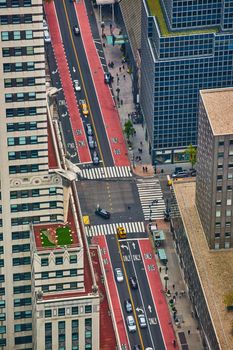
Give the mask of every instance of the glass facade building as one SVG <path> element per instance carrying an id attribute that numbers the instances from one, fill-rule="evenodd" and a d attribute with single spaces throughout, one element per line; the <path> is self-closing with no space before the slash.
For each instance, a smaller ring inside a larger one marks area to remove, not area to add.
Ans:
<path id="1" fill-rule="evenodd" d="M 181 1 L 155 0 L 151 2 L 144 0 L 142 8 L 142 32 L 141 55 L 141 86 L 140 101 L 146 123 L 147 133 L 149 141 L 153 164 L 173 163 L 187 161 L 184 151 L 189 144 L 197 145 L 197 133 L 199 94 L 199 89 L 228 87 L 233 85 L 232 63 L 233 59 L 233 6 L 232 1 L 211 0 L 188 1 Z"/>

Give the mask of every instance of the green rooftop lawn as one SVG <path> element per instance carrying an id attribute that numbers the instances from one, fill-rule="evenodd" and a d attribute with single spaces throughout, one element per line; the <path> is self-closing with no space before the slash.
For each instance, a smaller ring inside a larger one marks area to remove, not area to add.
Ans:
<path id="1" fill-rule="evenodd" d="M 50 229 L 40 229 L 40 233 L 41 243 L 43 247 L 55 247 L 60 246 L 71 245 L 73 242 L 72 234 L 71 229 L 69 226 L 60 226 L 62 227 L 57 227 L 54 233 L 54 229 L 48 230 Z"/>
<path id="2" fill-rule="evenodd" d="M 167 26 L 164 16 L 163 11 L 161 7 L 160 0 L 147 0 L 148 7 L 151 14 L 151 15 L 156 17 L 160 30 L 162 36 L 168 36 L 185 35 L 194 34 L 209 33 L 213 33 L 218 31 L 218 29 L 217 28 L 205 29 L 201 30 L 201 29 L 190 30 L 176 31 L 169 31 L 169 29 Z"/>

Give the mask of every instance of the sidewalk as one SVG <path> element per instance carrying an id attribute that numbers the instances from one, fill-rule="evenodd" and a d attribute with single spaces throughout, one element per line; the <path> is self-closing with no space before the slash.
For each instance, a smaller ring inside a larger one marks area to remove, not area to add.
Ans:
<path id="1" fill-rule="evenodd" d="M 160 276 L 163 287 L 164 285 L 164 277 L 166 273 L 169 277 L 168 284 L 168 288 L 171 292 L 171 296 L 166 298 L 168 303 L 174 295 L 176 299 L 177 318 L 181 321 L 176 325 L 173 319 L 173 324 L 176 334 L 178 343 L 176 348 L 191 350 L 202 350 L 203 348 L 199 332 L 197 323 L 193 316 L 184 281 L 175 249 L 173 240 L 169 228 L 169 223 L 166 223 L 162 220 L 157 220 L 158 229 L 164 230 L 166 238 L 165 249 L 168 260 L 167 269 L 167 273 L 164 265 L 161 264 L 156 253 L 155 256 L 158 268 L 161 269 Z M 106 40 L 103 41 L 105 45 L 104 50 L 107 65 L 109 61 L 114 63 L 114 68 L 107 68 L 115 80 L 112 85 L 113 93 L 116 99 L 117 93 L 116 89 L 120 88 L 119 96 L 120 100 L 123 100 L 123 104 L 118 107 L 122 128 L 124 128 L 124 124 L 128 119 L 128 115 L 135 111 L 135 107 L 132 94 L 132 82 L 131 77 L 127 72 L 126 63 L 123 70 L 122 55 L 120 49 L 120 45 L 109 45 Z M 145 130 L 141 124 L 133 124 L 137 134 L 132 138 L 133 149 L 128 151 L 133 170 L 136 175 L 146 177 L 154 177 L 154 168 L 151 164 L 151 158 L 149 154 L 149 147 L 148 143 L 145 139 Z M 175 165 L 169 164 L 164 166 L 158 166 L 159 171 L 164 170 L 164 174 L 170 174 L 174 171 Z M 104 16 L 105 32 L 106 35 L 110 35 L 110 23 L 112 23 L 112 19 Z M 98 10 L 94 9 L 100 35 L 101 37 L 101 29 Z M 120 28 L 114 27 L 114 35 L 119 34 Z M 190 164 L 181 164 L 184 168 L 190 169 Z M 141 156 L 141 161 L 136 161 L 137 156 Z M 147 167 L 147 172 L 143 171 L 143 167 Z M 137 150 L 142 147 L 142 153 Z M 148 235 L 151 239 L 151 234 Z M 169 308 L 171 313 L 172 314 L 171 308 Z"/>

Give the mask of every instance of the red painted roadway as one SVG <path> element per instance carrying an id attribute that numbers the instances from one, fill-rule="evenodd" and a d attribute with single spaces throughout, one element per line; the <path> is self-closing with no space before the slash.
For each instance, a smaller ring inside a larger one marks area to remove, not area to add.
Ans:
<path id="1" fill-rule="evenodd" d="M 100 350 L 103 350 L 116 349 L 116 344 L 117 346 L 115 334 L 111 317 L 109 313 L 109 307 L 105 289 L 104 285 L 101 280 L 102 273 L 98 256 L 97 248 L 90 247 L 90 251 L 96 280 L 101 295 L 100 306 Z"/>
<path id="2" fill-rule="evenodd" d="M 81 119 L 73 86 L 65 53 L 56 12 L 54 2 L 44 4 L 49 27 L 52 43 L 53 48 L 55 55 L 58 67 L 60 77 L 67 106 L 69 112 L 73 133 L 80 162 L 83 163 L 88 163 L 92 162 L 91 156 L 87 142 L 86 135 L 84 130 L 83 123 Z M 82 131 L 80 135 L 75 132 L 78 130 Z"/>
<path id="3" fill-rule="evenodd" d="M 126 166 L 130 165 L 129 159 L 120 121 L 118 112 L 117 110 L 109 88 L 104 82 L 104 72 L 93 40 L 90 26 L 84 1 L 75 4 L 76 14 L 77 15 L 86 54 L 96 91 L 107 135 L 115 166 Z"/>
<path id="4" fill-rule="evenodd" d="M 127 345 L 127 349 L 130 349 L 129 345 L 128 338 L 125 327 L 124 319 L 122 311 L 118 293 L 115 282 L 115 278 L 114 277 L 109 253 L 105 236 L 97 236 L 99 237 L 94 237 L 92 242 L 97 243 L 102 251 L 102 257 L 104 261 L 105 263 L 106 261 L 105 268 L 106 276 L 108 288 L 110 293 L 110 296 L 113 307 L 114 316 L 117 327 L 119 337 L 120 341 L 120 344 L 125 344 Z"/>
<path id="5" fill-rule="evenodd" d="M 167 349 L 169 350 L 174 349 L 173 340 L 176 339 L 173 327 L 166 300 L 164 294 L 160 292 L 163 288 L 158 270 L 152 249 L 151 244 L 149 240 L 139 240 L 139 245 L 146 273 L 152 296 L 159 320 L 160 325 L 162 332 L 164 341 Z M 151 259 L 145 259 L 149 252 L 151 256 Z M 149 269 L 149 265 L 154 265 L 155 269 Z"/>

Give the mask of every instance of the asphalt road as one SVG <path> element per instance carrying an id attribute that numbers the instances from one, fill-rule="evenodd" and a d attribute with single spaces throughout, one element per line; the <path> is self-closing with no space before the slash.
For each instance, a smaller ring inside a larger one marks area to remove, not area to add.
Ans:
<path id="1" fill-rule="evenodd" d="M 77 25 L 77 19 L 73 4 L 66 1 L 66 6 L 64 6 L 64 2 L 60 0 L 56 0 L 55 4 L 59 23 L 62 37 L 70 71 L 72 80 L 78 79 L 82 88 L 81 92 L 77 92 L 77 101 L 85 98 L 88 102 L 90 114 L 89 118 L 83 118 L 84 123 L 92 123 L 95 132 L 95 136 L 102 152 L 98 152 L 103 155 L 103 161 L 105 166 L 113 166 L 114 164 L 105 129 L 95 90 L 87 60 L 81 35 L 79 36 L 75 36 L 72 29 L 74 25 Z M 68 17 L 68 23 L 67 20 L 65 8 L 66 8 Z M 73 47 L 71 36 L 72 36 L 74 45 Z"/>
<path id="2" fill-rule="evenodd" d="M 137 240 L 129 240 L 131 241 L 124 240 L 120 241 L 120 246 L 123 262 L 118 251 L 116 255 L 116 237 L 107 237 L 107 241 L 113 269 L 119 267 L 126 272 L 125 281 L 121 283 L 117 282 L 116 283 L 125 320 L 129 314 L 126 311 L 124 305 L 124 301 L 130 297 L 135 313 L 131 313 L 136 319 L 140 313 L 146 315 L 147 324 L 146 328 L 137 327 L 137 333 L 128 333 L 130 343 L 132 347 L 137 344 L 141 344 L 140 337 L 141 336 L 142 343 L 144 347 L 151 347 L 155 350 L 165 350 L 165 347 L 159 323 L 158 322 L 158 317 L 155 308 L 150 290 L 150 288 L 144 268 L 142 257 L 140 253 L 139 245 Z M 126 278 L 130 278 L 131 276 L 135 276 L 138 283 L 138 289 L 132 290 L 126 282 Z M 122 263 L 124 264 L 125 270 L 124 269 Z"/>
<path id="3" fill-rule="evenodd" d="M 141 207 L 137 187 L 134 179 L 128 180 L 121 180 L 118 179 L 109 181 L 105 180 L 93 181 L 77 181 L 76 184 L 83 215 L 89 215 L 90 219 L 91 225 L 113 223 L 139 221 L 144 221 L 143 213 Z M 109 220 L 105 220 L 99 217 L 94 214 L 97 204 L 111 213 L 111 217 Z"/>

